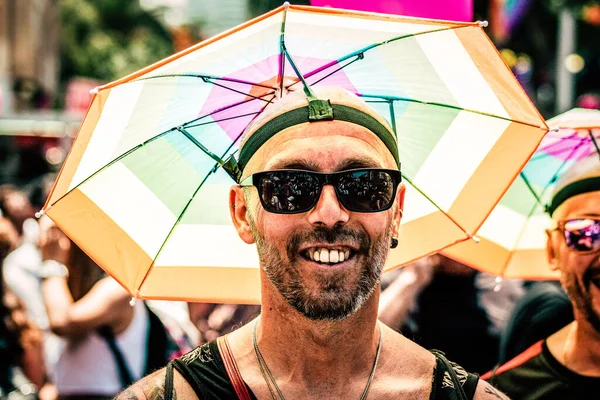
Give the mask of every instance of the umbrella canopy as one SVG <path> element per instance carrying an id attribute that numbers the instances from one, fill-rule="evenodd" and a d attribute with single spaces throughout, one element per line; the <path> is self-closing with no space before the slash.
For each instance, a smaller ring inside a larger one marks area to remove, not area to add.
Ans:
<path id="1" fill-rule="evenodd" d="M 44 209 L 48 216 L 104 269 L 136 297 L 221 302 L 259 302 L 259 267 L 256 249 L 241 242 L 230 221 L 227 192 L 234 182 L 230 177 L 232 159 L 244 128 L 276 99 L 291 91 L 321 85 L 334 85 L 358 94 L 386 118 L 397 134 L 402 172 L 408 187 L 399 247 L 390 253 L 388 268 L 393 268 L 471 237 L 528 160 L 548 128 L 478 23 L 456 23 L 331 9 L 286 5 L 122 79 L 98 88 L 70 153 Z"/>
<path id="2" fill-rule="evenodd" d="M 545 208 L 550 203 L 554 182 L 577 161 L 593 153 L 600 155 L 598 144 L 600 140 L 600 110 L 574 109 L 547 121 L 551 130 L 545 137 L 531 159 L 477 233 L 481 243 L 461 243 L 444 250 L 444 254 L 475 268 L 506 278 L 537 279 L 557 279 L 560 274 L 556 271 L 551 271 L 546 258 L 546 237 L 545 230 L 551 226 L 551 219 Z"/>

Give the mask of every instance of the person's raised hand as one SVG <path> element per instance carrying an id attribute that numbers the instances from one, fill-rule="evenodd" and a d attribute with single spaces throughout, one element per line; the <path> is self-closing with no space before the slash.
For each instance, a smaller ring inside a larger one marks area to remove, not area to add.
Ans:
<path id="1" fill-rule="evenodd" d="M 43 261 L 54 260 L 66 265 L 67 265 L 71 249 L 71 240 L 47 217 L 43 217 L 40 221 L 40 238 L 39 245 Z"/>

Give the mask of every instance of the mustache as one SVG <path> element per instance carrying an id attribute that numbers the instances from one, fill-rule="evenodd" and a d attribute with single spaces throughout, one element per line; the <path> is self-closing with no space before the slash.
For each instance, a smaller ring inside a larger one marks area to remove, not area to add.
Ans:
<path id="1" fill-rule="evenodd" d="M 366 253 L 370 250 L 371 242 L 369 235 L 363 230 L 359 230 L 346 227 L 342 225 L 336 225 L 332 228 L 319 226 L 309 231 L 299 232 L 293 233 L 286 247 L 289 258 L 295 258 L 298 254 L 300 247 L 307 242 L 324 242 L 328 244 L 334 245 L 338 243 L 349 243 L 357 247 L 359 253 Z"/>

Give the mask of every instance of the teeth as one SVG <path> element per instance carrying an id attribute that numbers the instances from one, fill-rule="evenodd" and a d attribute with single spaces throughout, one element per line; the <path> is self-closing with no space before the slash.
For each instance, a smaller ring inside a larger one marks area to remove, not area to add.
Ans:
<path id="1" fill-rule="evenodd" d="M 350 251 L 348 250 L 344 251 L 335 249 L 320 248 L 316 249 L 307 251 L 308 258 L 314 261 L 322 263 L 339 263 L 349 259 Z"/>
<path id="2" fill-rule="evenodd" d="M 329 262 L 330 254 L 328 250 L 324 248 L 322 248 L 320 254 L 320 262 L 324 263 L 328 263 Z"/>
<path id="3" fill-rule="evenodd" d="M 329 261 L 332 263 L 337 263 L 339 260 L 339 253 L 337 250 L 333 250 L 329 252 Z"/>

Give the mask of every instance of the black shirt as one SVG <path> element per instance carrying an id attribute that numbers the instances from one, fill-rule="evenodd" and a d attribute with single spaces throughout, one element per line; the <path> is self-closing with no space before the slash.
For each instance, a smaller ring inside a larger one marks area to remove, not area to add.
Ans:
<path id="1" fill-rule="evenodd" d="M 553 400 L 572 400 L 600 398 L 598 391 L 600 387 L 600 378 L 582 376 L 570 370 L 557 361 L 555 357 L 551 354 L 544 340 L 538 342 L 519 355 L 498 368 L 492 373 L 486 374 L 482 378 L 488 380 L 494 386 L 508 395 L 511 399 L 526 400 L 542 399 Z"/>

